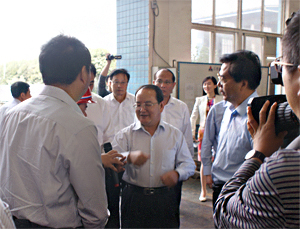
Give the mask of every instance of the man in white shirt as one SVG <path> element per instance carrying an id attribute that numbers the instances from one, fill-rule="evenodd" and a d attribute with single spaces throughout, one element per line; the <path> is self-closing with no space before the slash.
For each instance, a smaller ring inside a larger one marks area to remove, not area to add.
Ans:
<path id="1" fill-rule="evenodd" d="M 51 40 L 42 47 L 39 58 L 40 68 L 45 86 L 38 96 L 24 102 L 14 108 L 13 112 L 8 112 L 1 124 L 0 141 L 0 191 L 1 199 L 9 204 L 17 227 L 33 228 L 38 227 L 67 228 L 86 227 L 103 228 L 108 218 L 106 193 L 105 189 L 104 172 L 100 155 L 100 148 L 97 138 L 97 131 L 93 122 L 84 117 L 79 107 L 76 103 L 86 91 L 90 82 L 90 72 L 91 56 L 84 44 L 75 38 L 62 35 L 58 35 Z"/>
<path id="2" fill-rule="evenodd" d="M 133 106 L 135 102 L 135 96 L 127 92 L 127 88 L 130 77 L 130 74 L 124 69 L 116 69 L 111 72 L 112 73 L 108 76 L 109 78 L 112 90 L 112 93 L 104 97 L 104 99 L 108 105 L 111 118 L 111 124 L 109 130 L 110 136 L 114 136 L 117 132 L 133 123 L 135 116 L 135 110 Z M 112 176 L 109 177 L 106 172 L 106 187 L 108 199 L 108 208 L 111 214 L 110 218 L 106 227 L 109 228 L 120 228 L 119 215 L 119 205 L 120 187 L 115 187 L 114 185 L 115 183 Z M 119 173 L 119 179 L 121 182 L 122 173 Z M 107 115 L 107 113 L 104 114 Z"/>
<path id="3" fill-rule="evenodd" d="M 190 116 L 189 112 L 188 107 L 184 102 L 171 96 L 171 94 L 176 84 L 175 79 L 173 72 L 168 69 L 162 69 L 155 73 L 153 84 L 157 86 L 162 90 L 164 97 L 164 110 L 162 113 L 162 120 L 178 128 L 183 133 L 189 148 L 192 157 L 194 157 L 194 153 L 193 140 L 190 120 Z"/>
<path id="4" fill-rule="evenodd" d="M 164 99 L 163 101 L 164 105 L 164 109 L 162 113 L 162 120 L 178 128 L 183 134 L 186 140 L 192 159 L 194 156 L 194 152 L 192 132 L 190 120 L 190 115 L 187 104 L 171 96 L 171 94 L 176 84 L 175 79 L 173 72 L 168 69 L 162 69 L 155 73 L 154 78 L 153 84 L 157 85 L 161 89 L 163 93 Z M 177 197 L 180 204 L 181 198 L 182 186 L 182 182 L 179 182 L 176 187 Z"/>
<path id="5" fill-rule="evenodd" d="M 94 122 L 97 128 L 98 132 L 98 140 L 100 145 L 102 145 L 106 142 L 111 142 L 113 139 L 114 134 L 113 132 L 113 128 L 110 127 L 111 119 L 110 110 L 108 105 L 102 97 L 101 97 L 97 94 L 92 92 L 92 98 L 95 102 L 96 103 L 91 103 L 86 110 L 87 117 Z M 96 70 L 95 66 L 91 63 L 91 81 L 89 86 L 91 91 L 93 90 L 94 86 L 94 81 L 96 74 Z"/>
<path id="6" fill-rule="evenodd" d="M 132 94 L 127 92 L 127 88 L 130 77 L 130 74 L 124 69 L 116 69 L 111 72 L 112 73 L 108 76 L 111 83 L 112 93 L 104 97 L 104 99 L 107 103 L 109 107 L 110 111 L 112 125 L 114 134 L 115 134 L 122 129 L 128 126 L 134 122 L 135 115 L 135 111 L 133 106 L 135 102 L 135 98 Z"/>
<path id="7" fill-rule="evenodd" d="M 0 108 L 0 118 L 2 118 L 5 114 L 7 112 L 12 108 L 27 99 L 31 98 L 30 88 L 29 90 L 30 85 L 25 82 L 19 81 L 17 81 L 11 85 L 11 92 L 13 99 L 12 101 L 8 102 L 2 106 Z"/>
<path id="8" fill-rule="evenodd" d="M 144 85 L 139 88 L 136 93 L 136 115 L 139 120 L 117 133 L 112 144 L 114 149 L 120 152 L 125 152 L 129 151 L 123 179 L 126 183 L 122 193 L 122 202 L 121 213 L 122 227 L 127 228 L 179 228 L 179 205 L 174 187 L 178 181 L 182 181 L 187 179 L 194 174 L 195 168 L 195 164 L 191 156 L 184 137 L 181 131 L 161 119 L 161 114 L 164 108 L 162 91 L 156 85 Z"/>

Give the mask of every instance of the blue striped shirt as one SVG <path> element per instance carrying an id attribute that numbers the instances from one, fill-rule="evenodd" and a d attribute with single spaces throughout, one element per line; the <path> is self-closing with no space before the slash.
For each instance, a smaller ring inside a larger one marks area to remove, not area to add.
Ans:
<path id="1" fill-rule="evenodd" d="M 264 163 L 260 166 L 259 162 L 253 159 L 245 161 L 230 180 L 225 184 L 216 203 L 214 215 L 215 224 L 220 228 L 292 228 L 294 227 L 299 228 L 300 206 L 300 192 L 299 188 L 300 184 L 300 151 L 290 150 L 282 150 L 275 153 L 270 157 L 266 159 Z"/>

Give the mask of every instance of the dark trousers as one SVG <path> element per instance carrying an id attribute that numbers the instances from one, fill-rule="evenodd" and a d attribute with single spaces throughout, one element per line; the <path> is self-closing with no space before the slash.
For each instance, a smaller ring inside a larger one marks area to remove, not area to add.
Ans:
<path id="1" fill-rule="evenodd" d="M 105 224 L 105 228 L 120 228 L 120 217 L 119 210 L 120 212 L 119 206 L 121 187 L 121 183 L 119 187 L 115 187 L 114 181 L 110 169 L 105 169 L 105 173 L 106 191 L 108 203 L 108 208 L 110 212 L 110 216 L 106 225 Z M 119 173 L 119 181 L 121 181 L 121 176 L 122 178 L 123 173 Z"/>
<path id="2" fill-rule="evenodd" d="M 215 209 L 215 206 L 214 206 L 222 189 L 222 187 L 223 187 L 225 183 L 221 183 L 223 184 L 214 184 L 212 185 L 213 193 L 213 201 L 212 199 L 213 207 L 213 213 Z"/>
<path id="3" fill-rule="evenodd" d="M 180 226 L 180 206 L 182 194 L 182 189 L 183 181 L 179 181 L 176 185 L 175 187 L 174 185 L 174 191 L 177 197 L 178 205 L 178 214 L 177 216 L 179 224 Z"/>
<path id="4" fill-rule="evenodd" d="M 173 189 L 166 188 L 157 192 L 144 192 L 141 188 L 134 186 L 129 185 L 125 185 L 125 186 L 122 192 L 121 213 L 121 222 L 122 228 L 179 228 L 179 224 L 177 216 L 179 215 L 179 209 L 177 197 Z"/>

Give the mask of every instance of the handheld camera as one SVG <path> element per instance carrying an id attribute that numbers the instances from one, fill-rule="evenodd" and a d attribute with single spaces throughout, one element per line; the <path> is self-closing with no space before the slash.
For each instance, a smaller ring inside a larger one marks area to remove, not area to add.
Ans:
<path id="1" fill-rule="evenodd" d="M 267 100 L 271 101 L 270 102 L 270 106 L 268 108 L 267 112 L 267 116 L 268 116 L 270 109 L 271 105 L 275 102 L 277 102 L 277 107 L 275 117 L 275 130 L 276 134 L 277 134 L 283 131 L 288 131 L 288 133 L 285 137 L 286 139 L 288 138 L 292 138 L 298 136 L 299 134 L 300 127 L 299 120 L 292 110 L 288 103 L 285 95 L 272 95 L 270 96 L 264 96 L 260 97 L 252 98 L 248 101 L 248 106 L 252 107 L 251 108 L 254 119 L 259 123 L 259 113 L 262 107 Z"/>
<path id="2" fill-rule="evenodd" d="M 121 59 L 122 59 L 122 55 L 108 55 L 107 60 Z"/>

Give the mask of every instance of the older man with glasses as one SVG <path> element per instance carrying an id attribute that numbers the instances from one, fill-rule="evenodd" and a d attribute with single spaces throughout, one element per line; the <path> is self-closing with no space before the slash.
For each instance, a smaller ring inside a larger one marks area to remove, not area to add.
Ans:
<path id="1" fill-rule="evenodd" d="M 202 145 L 201 156 L 203 164 L 203 171 L 207 179 L 207 184 L 213 188 L 213 207 L 218 197 L 223 185 L 230 179 L 243 162 L 247 152 L 252 149 L 252 139 L 247 129 L 247 117 L 246 110 L 248 101 L 250 98 L 258 96 L 256 90 L 260 83 L 261 77 L 261 68 L 260 61 L 257 55 L 250 51 L 243 50 L 230 54 L 223 55 L 220 60 L 223 64 L 218 75 L 219 79 L 218 86 L 225 102 L 225 110 L 221 107 L 220 111 L 224 111 L 221 122 L 217 122 L 216 127 L 219 131 L 217 141 L 217 147 L 214 161 L 211 160 L 211 149 L 205 147 L 207 139 L 215 139 L 214 132 L 211 132 L 211 136 L 205 133 Z"/>
<path id="2" fill-rule="evenodd" d="M 216 203 L 214 216 L 215 224 L 220 228 L 300 228 L 300 136 L 293 141 L 286 149 L 277 151 L 282 144 L 286 131 L 276 134 L 274 125 L 277 105 L 277 103 L 271 104 L 268 100 L 260 111 L 259 124 L 254 120 L 250 106 L 248 109 L 248 127 L 253 139 L 253 149 L 246 156 L 245 161 L 234 175 L 223 188 Z M 300 27 L 300 11 L 293 14 L 293 18 L 289 19 L 285 34 L 282 39 L 283 59 L 277 60 L 273 63 L 279 73 L 281 72 L 288 102 L 295 114 L 300 118 L 300 35 L 299 31 Z M 271 106 L 268 118 L 266 114 L 269 106 Z"/>
<path id="3" fill-rule="evenodd" d="M 164 108 L 163 95 L 159 87 L 152 85 L 144 85 L 139 88 L 136 93 L 136 102 L 134 106 L 136 110 L 137 121 L 131 125 L 117 133 L 113 142 L 113 149 L 119 152 L 129 152 L 123 178 L 126 183 L 122 193 L 121 219 L 123 228 L 179 228 L 179 206 L 174 188 L 178 181 L 182 181 L 187 179 L 194 174 L 195 165 L 188 148 L 184 137 L 181 131 L 161 119 L 161 114 Z"/>

